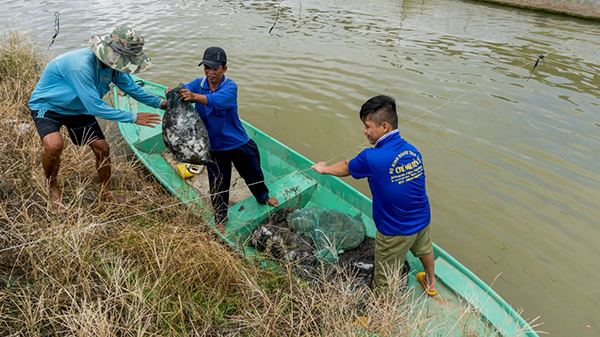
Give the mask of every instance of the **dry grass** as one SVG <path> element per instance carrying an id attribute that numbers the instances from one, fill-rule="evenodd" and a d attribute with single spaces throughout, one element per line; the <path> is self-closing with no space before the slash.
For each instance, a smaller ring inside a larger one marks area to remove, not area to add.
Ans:
<path id="1" fill-rule="evenodd" d="M 178 336 L 185 335 L 202 336 L 231 335 L 256 336 L 363 336 L 375 333 L 379 336 L 402 336 L 427 335 L 427 309 L 412 305 L 410 290 L 403 295 L 396 291 L 379 294 L 355 287 L 347 282 L 316 281 L 309 284 L 292 276 L 291 268 L 272 271 L 242 258 L 219 240 L 204 224 L 204 219 L 181 206 L 163 207 L 177 203 L 174 197 L 164 190 L 136 160 L 125 157 L 113 158 L 113 185 L 115 192 L 128 198 L 126 207 L 98 201 L 99 190 L 93 156 L 87 147 L 79 148 L 66 141 L 59 177 L 68 211 L 60 214 L 53 213 L 47 199 L 47 186 L 40 163 L 41 145 L 26 105 L 45 60 L 23 36 L 11 31 L 0 43 L 0 230 L 0 249 L 38 240 L 35 244 L 0 252 L 0 336 Z"/>

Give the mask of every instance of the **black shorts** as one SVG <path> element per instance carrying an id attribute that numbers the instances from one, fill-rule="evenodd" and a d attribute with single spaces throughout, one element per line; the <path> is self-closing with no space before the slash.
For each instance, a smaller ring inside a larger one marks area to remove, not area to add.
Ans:
<path id="1" fill-rule="evenodd" d="M 32 110 L 31 114 L 39 134 L 42 141 L 46 135 L 56 132 L 59 132 L 62 125 L 66 126 L 70 137 L 72 141 L 75 145 L 87 145 L 96 140 L 103 140 L 105 137 L 95 117 L 91 115 L 64 115 L 48 110 L 42 113 L 37 110 Z"/>

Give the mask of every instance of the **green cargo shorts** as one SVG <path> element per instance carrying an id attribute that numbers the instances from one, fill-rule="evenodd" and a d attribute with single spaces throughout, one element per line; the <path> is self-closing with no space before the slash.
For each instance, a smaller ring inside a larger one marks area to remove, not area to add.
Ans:
<path id="1" fill-rule="evenodd" d="M 409 236 L 405 236 L 401 235 L 393 236 L 384 235 L 377 230 L 376 234 L 374 277 L 375 285 L 379 288 L 386 288 L 388 284 L 386 275 L 400 275 L 406 256 L 409 250 L 418 258 L 426 256 L 433 252 L 433 247 L 428 226 L 419 232 Z"/>

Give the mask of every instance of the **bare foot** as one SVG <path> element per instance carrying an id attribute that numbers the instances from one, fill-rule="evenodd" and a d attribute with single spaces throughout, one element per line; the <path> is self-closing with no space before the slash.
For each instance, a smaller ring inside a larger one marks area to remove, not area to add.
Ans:
<path id="1" fill-rule="evenodd" d="M 55 187 L 50 189 L 49 196 L 50 201 L 53 209 L 57 212 L 62 212 L 66 210 L 67 209 L 62 202 L 62 193 L 59 188 Z"/>
<path id="2" fill-rule="evenodd" d="M 266 204 L 270 206 L 277 207 L 279 206 L 279 201 L 275 198 L 272 197 L 267 200 Z"/>
<path id="3" fill-rule="evenodd" d="M 113 193 L 109 191 L 102 194 L 101 200 L 111 202 L 113 202 L 117 204 L 125 204 L 126 200 L 125 198 L 121 196 L 117 196 L 113 194 Z"/>

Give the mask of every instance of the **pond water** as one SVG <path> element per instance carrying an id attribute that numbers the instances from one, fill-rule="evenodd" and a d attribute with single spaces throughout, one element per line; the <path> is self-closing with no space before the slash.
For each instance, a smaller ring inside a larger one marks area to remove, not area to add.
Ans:
<path id="1" fill-rule="evenodd" d="M 146 37 L 146 50 L 155 64 L 143 77 L 170 87 L 203 75 L 197 65 L 206 46 L 220 45 L 228 52 L 228 76 L 239 84 L 240 117 L 314 161 L 347 159 L 367 145 L 358 116 L 360 105 L 375 94 L 389 94 L 398 100 L 401 134 L 423 153 L 432 212 L 434 241 L 489 284 L 515 308 L 522 308 L 525 319 L 540 316 L 544 324 L 539 329 L 555 335 L 600 336 L 600 194 L 600 60 L 600 22 L 469 1 L 423 0 L 380 0 L 192 1 L 182 0 L 160 1 L 2 1 L 8 18 L 1 29 L 18 29 L 27 33 L 45 50 L 54 34 L 55 12 L 60 12 L 60 32 L 48 53 L 52 56 L 76 48 L 85 47 L 91 34 L 106 34 L 121 23 L 134 28 Z M 346 180 L 369 196 L 367 181 Z M 537 55 L 545 56 L 528 80 Z"/>

